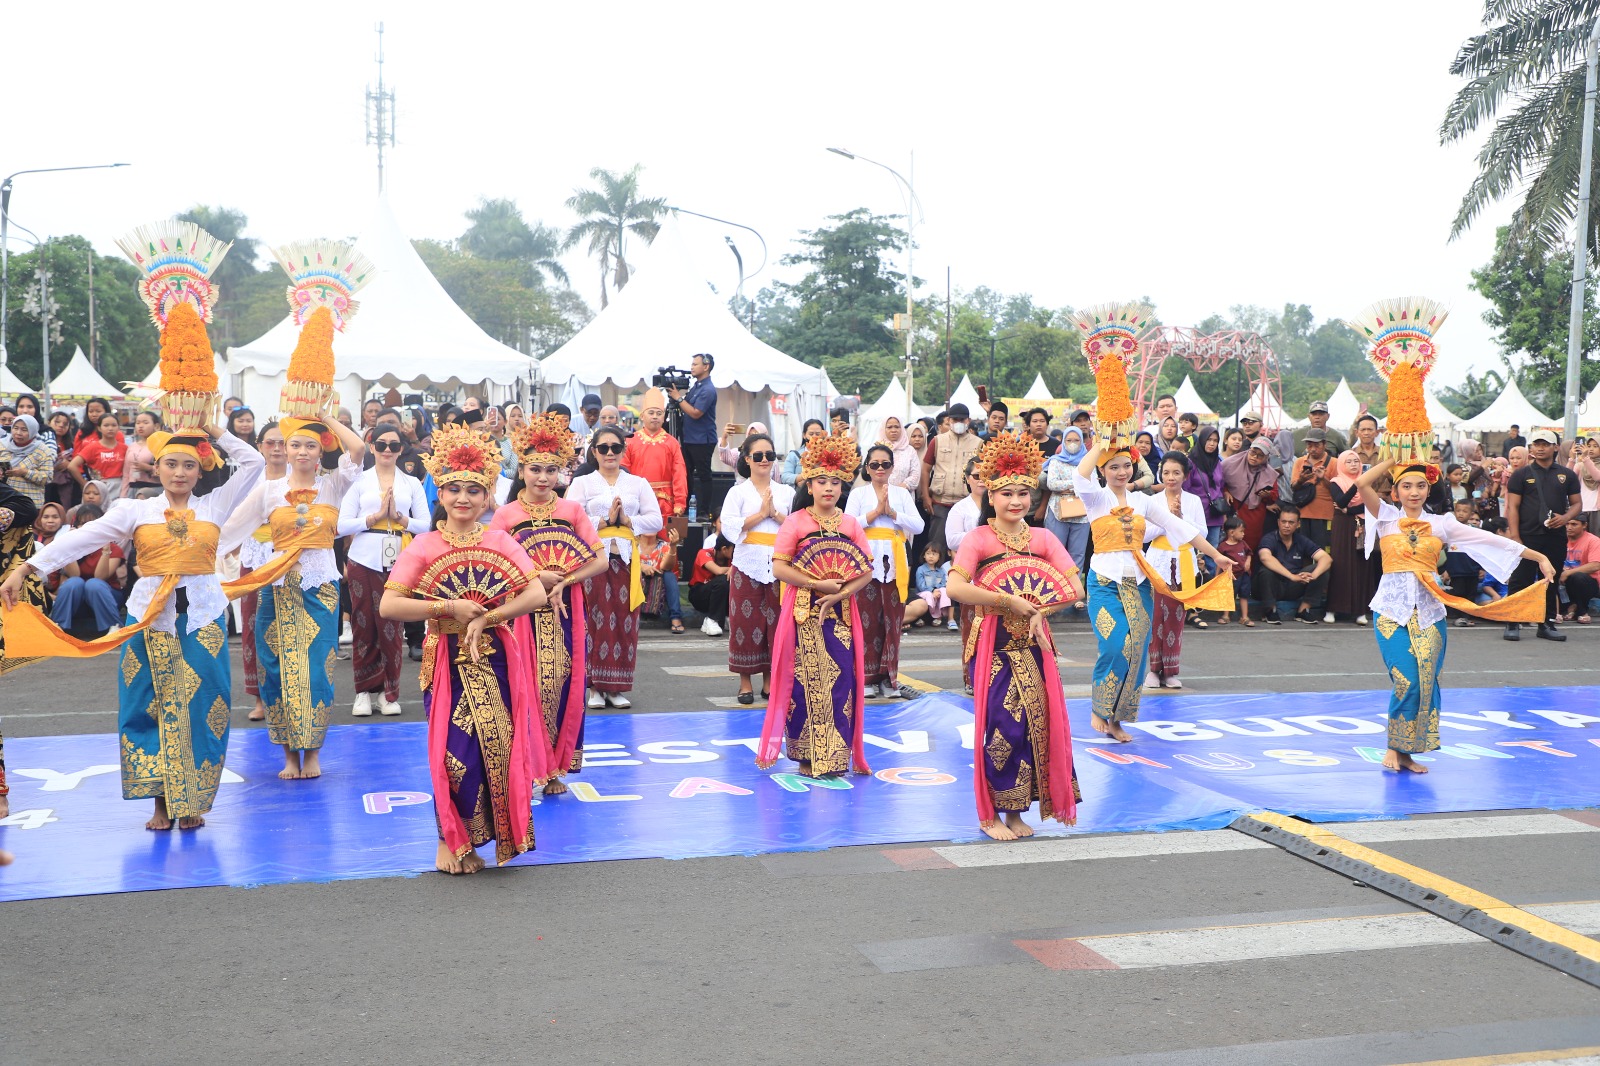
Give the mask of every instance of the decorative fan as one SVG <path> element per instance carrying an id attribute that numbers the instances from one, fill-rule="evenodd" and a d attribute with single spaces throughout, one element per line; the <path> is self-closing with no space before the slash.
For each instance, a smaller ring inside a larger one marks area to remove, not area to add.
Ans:
<path id="1" fill-rule="evenodd" d="M 571 574 L 596 557 L 595 549 L 584 541 L 569 527 L 563 524 L 543 525 L 525 523 L 514 528 L 512 533 L 533 561 L 536 572 L 552 571 L 565 575 Z"/>
<path id="2" fill-rule="evenodd" d="M 806 539 L 793 560 L 792 565 L 816 579 L 850 581 L 871 571 L 872 561 L 851 539 L 838 534 L 816 534 Z"/>
<path id="3" fill-rule="evenodd" d="M 1073 602 L 1070 584 L 1066 576 L 1046 560 L 1035 556 L 1010 554 L 978 569 L 975 583 L 982 588 L 1013 596 L 1037 606 L 1047 613 Z"/>
<path id="4" fill-rule="evenodd" d="M 496 552 L 480 548 L 457 548 L 447 552 L 426 569 L 416 583 L 416 589 L 427 597 L 440 600 L 467 599 L 492 607 L 519 594 L 528 584 L 526 576 L 511 560 Z"/>

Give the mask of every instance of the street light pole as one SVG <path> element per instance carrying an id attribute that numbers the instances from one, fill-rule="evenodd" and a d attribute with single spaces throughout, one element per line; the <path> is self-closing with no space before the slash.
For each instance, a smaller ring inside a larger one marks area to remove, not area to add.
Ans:
<path id="1" fill-rule="evenodd" d="M 913 288 L 914 284 L 913 263 L 914 229 L 917 215 L 921 212 L 921 204 L 916 195 L 912 181 L 887 165 L 843 149 L 829 147 L 828 151 L 848 159 L 865 161 L 886 170 L 905 186 L 907 194 L 906 285 L 905 343 L 906 407 L 904 423 L 909 425 L 914 404 L 914 303 Z M 910 169 L 914 178 L 914 154 L 912 152 Z"/>
<path id="2" fill-rule="evenodd" d="M 14 178 L 23 174 L 125 167 L 127 163 L 27 169 L 16 171 L 0 180 L 0 368 L 8 364 L 7 327 L 9 265 L 8 243 L 9 217 L 9 204 Z"/>
<path id="3" fill-rule="evenodd" d="M 1588 242 L 1592 173 L 1592 160 L 1597 88 L 1597 72 L 1600 68 L 1600 17 L 1597 17 L 1586 44 L 1586 72 L 1580 156 L 1579 201 L 1577 210 L 1565 390 L 1563 436 L 1568 442 L 1576 439 L 1583 337 L 1584 295 L 1588 261 Z"/>

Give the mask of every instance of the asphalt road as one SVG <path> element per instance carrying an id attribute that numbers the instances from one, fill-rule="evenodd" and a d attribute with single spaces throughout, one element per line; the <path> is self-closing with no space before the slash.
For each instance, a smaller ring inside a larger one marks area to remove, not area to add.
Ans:
<path id="1" fill-rule="evenodd" d="M 0 905 L 0 1064 L 265 1062 L 396 1063 L 560 1061 L 633 1064 L 863 1062 L 1045 1064 L 1091 1061 L 1135 1065 L 1419 1062 L 1600 1046 L 1600 991 L 1273 847 L 1239 849 L 1228 832 L 1072 838 L 1080 852 L 1111 840 L 1111 853 L 1062 861 L 1030 841 L 1031 853 L 925 844 L 677 861 L 597 862 L 442 876 L 63 898 Z M 1374 848 L 1524 906 L 1548 907 L 1578 928 L 1600 916 L 1600 817 L 1495 811 L 1483 822 L 1456 817 Z M 1203 693 L 1314 692 L 1386 687 L 1370 631 L 1294 624 L 1187 633 L 1186 690 Z M 115 721 L 114 661 L 39 663 L 0 681 L 6 736 L 111 732 Z M 1450 632 L 1449 687 L 1594 684 L 1600 669 L 1600 627 L 1567 626 L 1568 643 L 1502 642 L 1494 625 Z M 635 712 L 720 711 L 733 694 L 722 640 L 646 629 Z M 906 642 L 902 673 L 922 686 L 959 686 L 957 637 L 920 631 Z M 1086 686 L 1094 643 L 1085 623 L 1062 623 L 1057 630 L 1069 698 Z M 421 717 L 413 680 L 407 678 L 404 721 Z M 249 728 L 242 688 L 235 702 L 234 728 Z M 1171 850 L 1184 837 L 1202 850 Z"/>

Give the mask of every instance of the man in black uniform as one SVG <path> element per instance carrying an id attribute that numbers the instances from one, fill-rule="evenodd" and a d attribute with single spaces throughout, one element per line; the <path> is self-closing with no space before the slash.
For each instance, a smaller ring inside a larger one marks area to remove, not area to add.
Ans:
<path id="1" fill-rule="evenodd" d="M 1568 520 L 1578 516 L 1581 507 L 1580 484 L 1576 472 L 1553 461 L 1559 438 L 1553 430 L 1541 429 L 1533 432 L 1527 445 L 1532 461 L 1511 474 L 1506 491 L 1507 536 L 1546 556 L 1558 573 L 1564 568 L 1566 548 L 1565 526 Z M 1554 620 L 1560 615 L 1557 588 L 1554 583 L 1548 585 L 1545 621 L 1538 626 L 1537 637 L 1560 642 L 1566 640 L 1566 635 L 1558 632 Z M 1544 579 L 1536 563 L 1524 559 L 1510 578 L 1509 589 L 1513 593 Z M 1520 640 L 1520 625 L 1507 624 L 1504 640 Z"/>

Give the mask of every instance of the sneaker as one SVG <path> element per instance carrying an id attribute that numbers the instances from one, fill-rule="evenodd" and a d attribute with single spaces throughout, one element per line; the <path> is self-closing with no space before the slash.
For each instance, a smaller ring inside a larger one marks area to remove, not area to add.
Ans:
<path id="1" fill-rule="evenodd" d="M 355 698 L 352 708 L 352 715 L 359 717 L 372 716 L 372 694 L 367 692 L 360 692 Z"/>
<path id="2" fill-rule="evenodd" d="M 402 707 L 397 701 L 393 701 L 386 699 L 382 699 L 380 706 L 380 713 L 385 716 L 399 716 L 402 712 Z"/>
<path id="3" fill-rule="evenodd" d="M 613 708 L 622 709 L 626 709 L 631 708 L 631 701 L 625 693 L 609 693 L 605 697 Z"/>
<path id="4" fill-rule="evenodd" d="M 864 698 L 869 699 L 879 698 L 881 695 L 881 686 L 878 684 L 867 684 L 864 688 Z"/>
<path id="5" fill-rule="evenodd" d="M 353 636 L 350 624 L 347 619 L 343 625 L 338 643 L 341 645 L 353 645 Z"/>
<path id="6" fill-rule="evenodd" d="M 1295 614 L 1296 620 L 1304 624 L 1313 625 L 1317 624 L 1318 620 L 1308 612 L 1304 611 L 1300 611 Z"/>
<path id="7" fill-rule="evenodd" d="M 948 630 L 954 632 L 958 632 L 960 627 L 958 620 L 953 618 L 948 622 L 947 627 Z"/>
<path id="8" fill-rule="evenodd" d="M 587 693 L 585 704 L 587 709 L 603 709 L 606 705 L 606 700 L 604 696 L 596 691 L 591 690 Z"/>
<path id="9" fill-rule="evenodd" d="M 1521 637 L 1520 630 L 1520 624 L 1514 623 L 1508 623 L 1502 638 L 1505 640 L 1512 641 L 1520 641 Z"/>
<path id="10" fill-rule="evenodd" d="M 1180 679 L 1176 677 L 1168 678 L 1164 685 L 1165 689 L 1172 689 L 1181 690 L 1183 686 Z"/>
<path id="11" fill-rule="evenodd" d="M 1457 628 L 1464 628 L 1469 624 L 1465 618 L 1456 618 L 1452 623 L 1453 626 Z"/>
<path id="12" fill-rule="evenodd" d="M 1269 625 L 1280 626 L 1282 625 L 1282 619 L 1276 614 L 1272 614 L 1263 620 Z"/>
<path id="13" fill-rule="evenodd" d="M 1163 687 L 1159 678 L 1152 673 L 1147 673 L 1144 682 L 1144 688 L 1149 689 L 1159 689 Z"/>
<path id="14" fill-rule="evenodd" d="M 1368 626 L 1371 623 L 1367 614 L 1361 614 L 1354 620 L 1356 625 L 1364 627 Z"/>
<path id="15" fill-rule="evenodd" d="M 1334 624 L 1336 620 L 1334 613 L 1330 611 L 1326 611 L 1322 619 L 1323 624 Z"/>
<path id="16" fill-rule="evenodd" d="M 703 621 L 701 627 L 701 632 L 706 635 L 714 637 L 723 635 L 724 629 L 710 617 L 708 615 Z"/>

